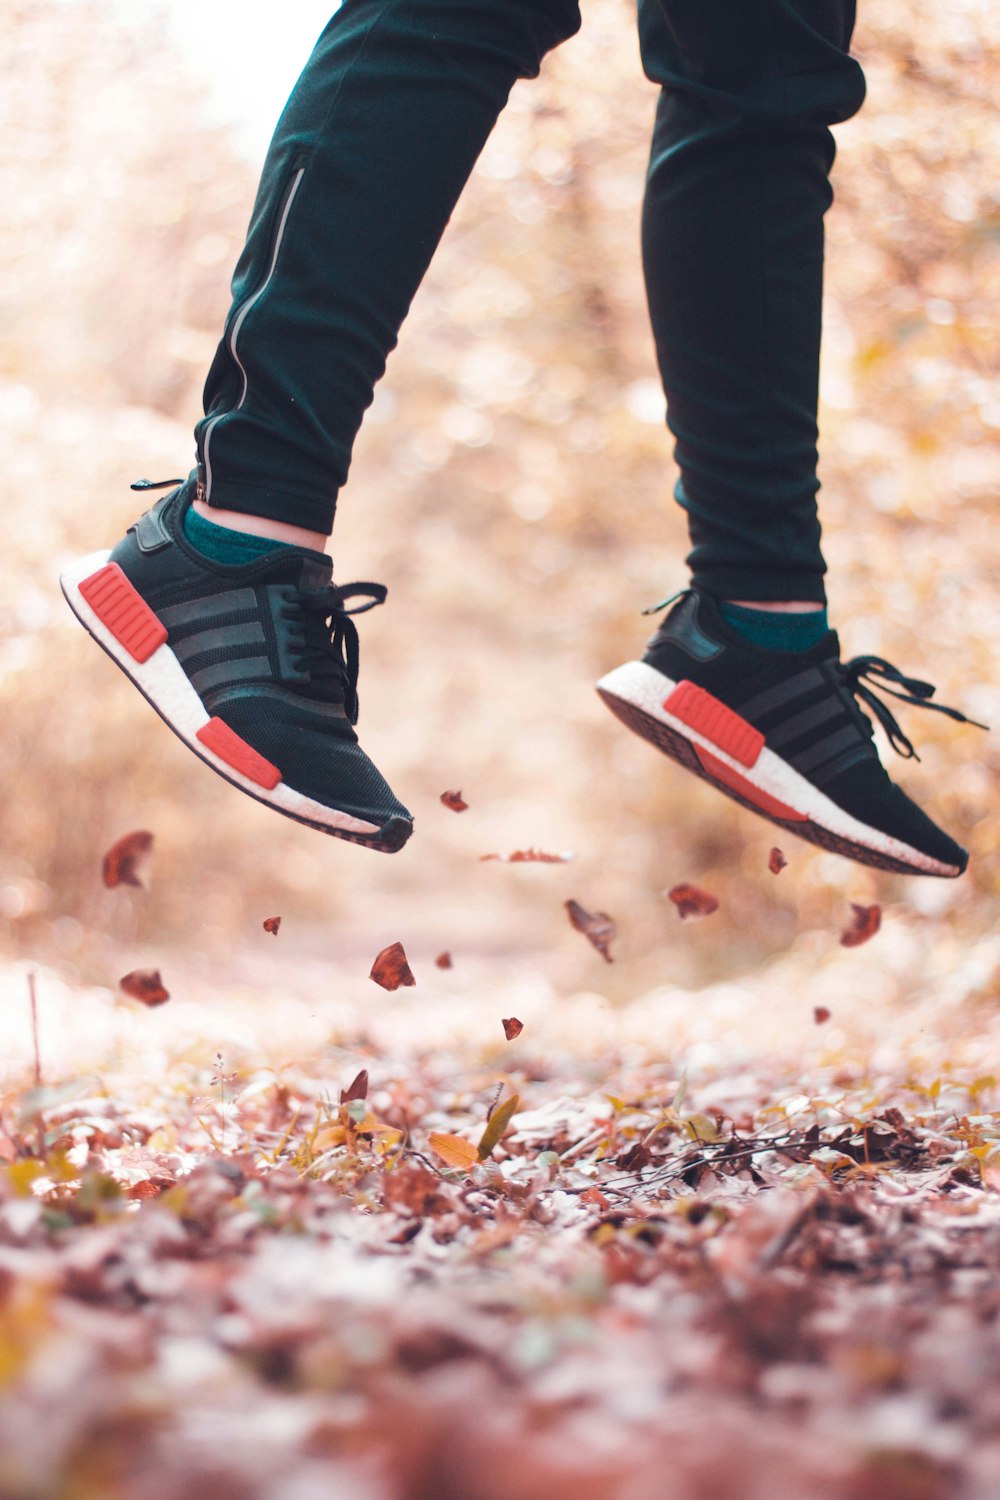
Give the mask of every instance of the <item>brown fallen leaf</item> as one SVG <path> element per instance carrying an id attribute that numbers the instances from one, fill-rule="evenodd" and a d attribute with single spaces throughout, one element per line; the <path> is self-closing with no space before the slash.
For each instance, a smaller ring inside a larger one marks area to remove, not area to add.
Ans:
<path id="1" fill-rule="evenodd" d="M 367 1096 L 369 1077 L 367 1070 L 363 1068 L 356 1076 L 346 1090 L 341 1090 L 339 1102 L 342 1104 L 358 1100 L 365 1100 Z"/>
<path id="2" fill-rule="evenodd" d="M 415 986 L 416 981 L 409 967 L 402 943 L 396 942 L 379 952 L 373 964 L 369 977 L 386 990 L 393 991 L 401 987 Z"/>
<path id="3" fill-rule="evenodd" d="M 439 969 L 446 970 L 453 968 L 452 958 L 449 951 L 444 951 L 435 957 L 435 964 Z"/>
<path id="4" fill-rule="evenodd" d="M 866 905 L 850 902 L 852 915 L 848 925 L 842 932 L 840 938 L 841 945 L 847 947 L 856 947 L 868 941 L 879 931 L 881 924 L 881 909 L 878 904 Z"/>
<path id="5" fill-rule="evenodd" d="M 407 1221 L 397 1233 L 389 1237 L 388 1243 L 394 1245 L 405 1245 L 411 1242 L 419 1234 L 423 1227 L 423 1222 L 420 1218 Z"/>
<path id="6" fill-rule="evenodd" d="M 430 1132 L 428 1139 L 432 1150 L 449 1166 L 465 1170 L 469 1170 L 480 1158 L 476 1146 L 463 1138 L 449 1134 L 437 1132 Z"/>
<path id="7" fill-rule="evenodd" d="M 616 1158 L 616 1165 L 620 1168 L 632 1171 L 639 1172 L 653 1160 L 652 1153 L 644 1142 L 638 1141 L 627 1150 Z"/>
<path id="8" fill-rule="evenodd" d="M 679 917 L 683 920 L 693 917 L 707 916 L 715 912 L 719 906 L 718 900 L 714 895 L 688 883 L 681 883 L 672 888 L 668 893 L 668 897 L 676 906 Z"/>
<path id="9" fill-rule="evenodd" d="M 591 1186 L 580 1194 L 577 1202 L 598 1208 L 602 1212 L 606 1212 L 610 1206 L 609 1200 L 595 1186 Z"/>
<path id="10" fill-rule="evenodd" d="M 264 931 L 272 935 L 277 935 L 282 921 L 280 916 L 265 918 L 262 924 Z"/>
<path id="11" fill-rule="evenodd" d="M 570 922 L 575 929 L 583 933 L 609 964 L 613 960 L 609 950 L 610 944 L 617 936 L 617 927 L 615 921 L 608 914 L 603 912 L 591 913 L 576 901 L 571 899 L 564 903 Z"/>
<path id="12" fill-rule="evenodd" d="M 467 810 L 468 805 L 463 798 L 461 791 L 449 791 L 442 792 L 440 800 L 444 806 L 457 813 Z"/>
<path id="13" fill-rule="evenodd" d="M 121 837 L 104 854 L 102 862 L 102 877 L 104 885 L 109 888 L 125 885 L 141 888 L 146 886 L 150 859 L 154 838 L 153 834 L 146 830 L 136 830 Z"/>
<path id="14" fill-rule="evenodd" d="M 787 866 L 788 861 L 779 847 L 776 846 L 771 849 L 768 861 L 768 867 L 771 873 L 776 875 Z"/>
<path id="15" fill-rule="evenodd" d="M 119 986 L 123 993 L 141 1002 L 149 1007 L 155 1007 L 168 1001 L 170 996 L 163 984 L 159 970 L 153 969 L 138 969 L 129 972 L 119 980 Z"/>
<path id="16" fill-rule="evenodd" d="M 502 1019 L 502 1023 L 506 1038 L 509 1041 L 514 1039 L 523 1031 L 523 1023 L 516 1018 L 510 1018 Z"/>
<path id="17" fill-rule="evenodd" d="M 422 1218 L 440 1213 L 450 1206 L 448 1197 L 442 1193 L 442 1181 L 437 1174 L 426 1166 L 403 1164 L 387 1174 L 384 1180 L 383 1197 L 386 1207 Z"/>
<path id="18" fill-rule="evenodd" d="M 145 1178 L 133 1184 L 128 1190 L 127 1196 L 131 1199 L 140 1200 L 158 1197 L 163 1190 L 163 1186 Z"/>
<path id="19" fill-rule="evenodd" d="M 813 1011 L 813 1015 L 815 1024 L 821 1025 L 827 1022 L 831 1016 L 830 1010 L 824 1006 L 816 1006 Z"/>
<path id="20" fill-rule="evenodd" d="M 577 856 L 572 852 L 552 853 L 530 847 L 525 850 L 515 850 L 508 854 L 490 853 L 480 856 L 480 862 L 494 861 L 506 863 L 536 862 L 540 863 L 559 864 L 571 862 Z"/>

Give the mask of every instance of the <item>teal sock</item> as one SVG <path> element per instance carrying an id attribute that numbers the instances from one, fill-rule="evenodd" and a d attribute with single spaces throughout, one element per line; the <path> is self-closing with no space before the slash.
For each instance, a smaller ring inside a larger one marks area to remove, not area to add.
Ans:
<path id="1" fill-rule="evenodd" d="M 718 608 L 723 620 L 741 636 L 764 649 L 794 652 L 808 651 L 819 642 L 828 630 L 827 612 L 824 606 L 808 611 L 789 613 L 750 608 L 720 600 Z"/>
<path id="2" fill-rule="evenodd" d="M 184 534 L 189 543 L 206 559 L 228 566 L 245 566 L 251 564 L 270 551 L 290 545 L 264 536 L 234 530 L 204 519 L 191 506 L 184 517 Z"/>

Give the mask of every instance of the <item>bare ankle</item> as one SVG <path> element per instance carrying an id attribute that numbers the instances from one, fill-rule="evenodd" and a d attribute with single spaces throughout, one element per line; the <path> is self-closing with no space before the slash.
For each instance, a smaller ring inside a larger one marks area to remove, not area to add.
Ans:
<path id="1" fill-rule="evenodd" d="M 191 507 L 202 519 L 225 528 L 267 538 L 294 546 L 325 552 L 329 538 L 324 534 L 272 519 L 211 506 L 200 500 L 194 500 Z"/>
<path id="2" fill-rule="evenodd" d="M 814 601 L 774 601 L 744 600 L 732 599 L 724 602 L 743 608 L 776 613 L 802 613 L 818 611 L 824 609 L 823 605 Z"/>

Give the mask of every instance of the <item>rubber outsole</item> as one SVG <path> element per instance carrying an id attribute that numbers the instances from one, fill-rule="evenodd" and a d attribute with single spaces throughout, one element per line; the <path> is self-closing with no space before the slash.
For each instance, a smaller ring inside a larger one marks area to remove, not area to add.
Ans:
<path id="1" fill-rule="evenodd" d="M 786 831 L 817 846 L 867 866 L 891 872 L 957 878 L 965 868 L 942 863 L 876 830 L 861 829 L 872 838 L 870 843 L 822 824 L 815 808 L 796 807 L 794 788 L 804 780 L 790 766 L 774 757 L 775 762 L 786 772 L 786 784 L 779 797 L 765 787 L 753 788 L 754 773 L 735 762 L 731 765 L 719 748 L 677 722 L 651 712 L 650 689 L 661 705 L 678 686 L 646 664 L 635 662 L 608 674 L 597 686 L 598 695 L 615 716 L 632 731 L 734 801 Z M 829 802 L 818 790 L 810 788 L 815 805 Z M 741 783 L 754 791 L 759 800 L 753 800 L 740 790 Z M 840 822 L 857 823 L 841 812 Z M 647 700 L 645 704 L 634 701 L 640 695 Z"/>
<path id="2" fill-rule="evenodd" d="M 348 823 L 363 823 L 352 815 L 315 802 L 281 783 L 272 789 L 255 786 L 246 774 L 234 770 L 197 736 L 213 722 L 167 644 L 161 644 L 142 662 L 137 657 L 131 669 L 126 658 L 133 654 L 96 615 L 80 587 L 106 564 L 110 554 L 102 551 L 78 562 L 60 576 L 60 587 L 73 614 L 85 630 L 119 668 L 172 732 L 206 765 L 235 788 L 282 815 L 315 830 L 379 852 L 396 853 L 405 845 L 413 831 L 412 821 L 396 816 L 381 825 L 371 825 L 372 833 L 336 824 L 338 817 Z M 172 678 L 175 693 L 183 680 L 184 703 L 190 717 L 190 694 L 200 710 L 199 722 L 192 721 L 187 732 L 179 726 L 153 694 L 148 679 L 155 674 Z"/>

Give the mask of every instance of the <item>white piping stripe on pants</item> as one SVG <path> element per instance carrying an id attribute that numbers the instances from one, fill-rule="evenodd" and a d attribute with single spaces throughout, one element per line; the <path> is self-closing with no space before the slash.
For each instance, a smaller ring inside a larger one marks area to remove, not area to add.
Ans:
<path id="1" fill-rule="evenodd" d="M 306 168 L 300 167 L 295 174 L 286 197 L 274 241 L 270 266 L 266 277 L 257 290 L 243 306 L 234 322 L 228 338 L 229 350 L 243 377 L 243 388 L 236 406 L 225 412 L 221 412 L 210 421 L 205 431 L 202 451 L 206 477 L 205 500 L 211 499 L 212 473 L 210 457 L 210 444 L 212 432 L 220 420 L 243 407 L 248 393 L 249 380 L 247 371 L 239 357 L 237 349 L 238 337 L 246 317 L 252 308 L 260 299 L 273 277 L 290 209 Z"/>

